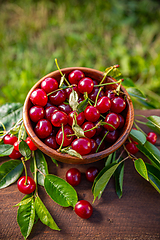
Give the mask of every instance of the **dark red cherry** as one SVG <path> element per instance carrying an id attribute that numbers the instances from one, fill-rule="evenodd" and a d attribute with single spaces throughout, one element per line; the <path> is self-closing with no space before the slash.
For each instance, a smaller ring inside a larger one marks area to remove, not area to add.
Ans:
<path id="1" fill-rule="evenodd" d="M 106 147 L 104 141 L 102 141 L 102 137 L 99 137 L 99 136 L 94 137 L 94 139 L 96 141 L 97 146 L 100 148 L 98 149 L 98 152 L 103 151 Z M 100 147 L 99 147 L 100 146 Z"/>
<path id="2" fill-rule="evenodd" d="M 74 138 L 74 133 L 71 127 L 67 125 L 66 126 L 65 125 L 63 129 L 64 131 L 64 136 L 63 147 L 69 146 L 73 140 Z M 57 132 L 56 137 L 56 142 L 60 145 L 61 145 L 63 137 L 63 132 L 61 127 L 60 130 Z M 72 136 L 69 136 L 70 135 Z"/>
<path id="3" fill-rule="evenodd" d="M 12 152 L 9 156 L 9 157 L 13 159 L 17 159 L 21 157 L 22 156 L 20 152 L 15 150 L 14 148 Z"/>
<path id="4" fill-rule="evenodd" d="M 44 79 L 41 83 L 41 87 L 46 93 L 50 93 L 55 90 L 58 89 L 58 82 L 53 78 L 47 77 L 49 78 Z"/>
<path id="5" fill-rule="evenodd" d="M 78 125 L 81 126 L 85 120 L 85 116 L 83 112 L 79 113 L 79 114 L 75 111 L 73 111 L 69 113 L 68 118 L 68 123 L 71 127 L 73 123 L 73 117 L 74 119 L 76 115 L 76 120 Z"/>
<path id="6" fill-rule="evenodd" d="M 85 122 L 85 124 L 84 122 L 82 126 L 81 126 L 84 131 L 84 135 L 89 138 L 91 138 L 95 135 L 96 131 L 95 127 L 94 129 L 94 124 L 91 122 Z"/>
<path id="7" fill-rule="evenodd" d="M 92 106 L 88 106 L 85 110 L 84 112 L 85 116 L 86 119 L 91 122 L 96 122 L 100 117 L 100 113 L 98 109 L 96 107 Z"/>
<path id="8" fill-rule="evenodd" d="M 29 113 L 30 119 L 34 122 L 38 122 L 39 120 L 44 118 L 45 114 L 44 108 L 40 106 L 34 106 L 30 108 Z"/>
<path id="9" fill-rule="evenodd" d="M 91 142 L 91 150 L 90 154 L 92 154 L 96 152 L 98 146 L 95 140 L 91 138 L 90 140 Z"/>
<path id="10" fill-rule="evenodd" d="M 59 147 L 56 141 L 56 137 L 54 136 L 48 136 L 44 141 L 45 144 L 51 148 L 56 149 Z"/>
<path id="11" fill-rule="evenodd" d="M 71 88 L 66 88 L 65 90 L 66 94 L 66 98 L 69 99 L 70 93 L 72 92 L 72 88 L 70 87 Z M 81 95 L 81 94 L 78 89 L 77 85 L 74 85 L 73 88 L 73 90 L 77 92 L 79 98 Z"/>
<path id="12" fill-rule="evenodd" d="M 36 134 L 39 138 L 43 139 L 47 137 L 51 134 L 52 130 L 52 124 L 46 119 L 43 119 L 39 120 L 34 129 L 34 130 Z"/>
<path id="13" fill-rule="evenodd" d="M 40 88 L 36 89 L 31 93 L 30 98 L 31 102 L 35 105 L 42 106 L 42 107 L 46 105 L 48 100 L 48 98 L 46 92 L 42 89 L 38 89 Z"/>
<path id="14" fill-rule="evenodd" d="M 155 144 L 157 140 L 157 135 L 153 132 L 149 132 L 147 135 L 147 141 L 148 141 L 153 144 Z"/>
<path id="15" fill-rule="evenodd" d="M 57 106 L 63 103 L 66 99 L 66 94 L 65 90 L 60 90 L 54 93 L 49 96 L 50 101 L 52 104 Z"/>
<path id="16" fill-rule="evenodd" d="M 116 95 L 115 91 L 108 89 L 107 91 L 106 89 L 105 96 L 106 96 L 111 99 L 115 97 Z"/>
<path id="17" fill-rule="evenodd" d="M 45 110 L 45 118 L 50 121 L 51 121 L 51 117 L 54 112 L 55 111 L 59 109 L 57 107 L 52 105 L 52 106 L 47 107 Z"/>
<path id="18" fill-rule="evenodd" d="M 97 102 L 96 108 L 98 109 L 100 113 L 106 113 L 109 109 L 110 111 L 111 106 L 111 102 L 109 98 L 105 96 L 104 96 L 100 98 Z"/>
<path id="19" fill-rule="evenodd" d="M 135 144 L 132 142 L 131 143 L 127 143 L 126 146 L 125 146 L 129 153 L 134 154 L 135 154 L 139 151 Z"/>
<path id="20" fill-rule="evenodd" d="M 118 128 L 120 129 L 121 127 L 122 129 L 125 123 L 124 117 L 120 114 L 117 114 L 119 118 L 120 122 L 120 124 Z"/>
<path id="21" fill-rule="evenodd" d="M 63 103 L 59 105 L 58 108 L 59 110 L 64 112 L 68 115 L 72 110 L 72 109 L 69 104 L 68 104 Z"/>
<path id="22" fill-rule="evenodd" d="M 101 122 L 98 121 L 94 122 L 95 127 L 97 124 L 95 136 L 99 136 L 101 133 L 103 129 L 103 126 L 99 123 Z"/>
<path id="23" fill-rule="evenodd" d="M 84 219 L 86 219 L 90 218 L 93 212 L 93 208 L 92 205 L 87 201 L 85 200 L 81 200 L 77 202 L 75 206 L 75 213 L 80 217 Z"/>
<path id="24" fill-rule="evenodd" d="M 86 177 L 88 181 L 93 182 L 94 182 L 94 180 L 98 174 L 99 171 L 98 168 L 94 167 L 89 167 L 86 171 Z"/>
<path id="25" fill-rule="evenodd" d="M 99 91 L 99 88 L 98 87 L 94 87 L 92 91 L 89 95 L 89 98 L 93 101 L 95 102 L 97 95 Z M 98 96 L 98 99 L 104 96 L 104 92 L 105 91 L 101 90 Z"/>
<path id="26" fill-rule="evenodd" d="M 66 180 L 70 185 L 75 186 L 79 185 L 79 184 L 81 181 L 81 175 L 80 171 L 76 168 L 73 168 L 69 169 L 66 173 Z"/>
<path id="27" fill-rule="evenodd" d="M 69 74 L 68 79 L 71 84 L 78 84 L 78 83 L 80 80 L 81 79 L 85 77 L 84 73 L 82 71 L 78 70 L 74 70 Z"/>
<path id="28" fill-rule="evenodd" d="M 115 113 L 109 113 L 109 115 L 108 113 L 104 121 L 106 123 L 108 123 L 104 125 L 104 129 L 105 128 L 109 131 L 113 131 L 117 129 L 119 127 L 120 123 L 120 121 L 118 115 Z"/>
<path id="29" fill-rule="evenodd" d="M 106 136 L 105 137 L 104 141 L 105 140 L 107 142 L 112 144 L 112 143 L 116 142 L 117 138 L 118 140 L 119 134 L 117 130 L 116 130 L 109 132 L 107 132 L 109 131 L 105 129 L 102 133 L 102 137 Z"/>
<path id="30" fill-rule="evenodd" d="M 86 77 L 84 78 L 83 78 L 79 81 L 78 86 L 78 88 L 79 92 L 83 94 L 83 93 L 87 92 L 88 94 L 91 93 L 94 87 L 94 84 L 91 78 Z"/>
<path id="31" fill-rule="evenodd" d="M 58 110 L 59 111 L 54 111 L 52 115 L 51 116 L 51 122 L 53 125 L 53 126 L 57 127 L 61 127 L 62 124 L 65 125 L 68 123 L 68 117 L 66 113 Z"/>
<path id="32" fill-rule="evenodd" d="M 110 107 L 111 112 L 118 113 L 122 112 L 125 108 L 126 106 L 126 102 L 123 98 L 118 96 L 119 97 L 115 97 L 111 99 L 111 109 Z"/>
<path id="33" fill-rule="evenodd" d="M 86 138 L 80 138 L 76 139 L 73 141 L 71 145 L 73 150 L 77 151 L 80 155 L 86 155 L 90 153 L 92 149 L 91 147 L 91 143 L 90 139 Z"/>

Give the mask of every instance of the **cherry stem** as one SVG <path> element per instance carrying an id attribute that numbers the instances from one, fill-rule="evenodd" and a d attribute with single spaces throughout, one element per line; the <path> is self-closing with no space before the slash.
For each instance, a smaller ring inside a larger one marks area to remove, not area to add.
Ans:
<path id="1" fill-rule="evenodd" d="M 94 106 L 96 107 L 98 99 L 100 93 L 103 88 L 104 87 L 100 87 L 96 97 Z"/>
<path id="2" fill-rule="evenodd" d="M 122 79 L 119 80 L 115 82 L 111 82 L 102 84 L 100 81 L 100 84 L 96 85 L 93 86 L 95 87 L 99 87 L 109 85 L 118 84 L 116 83 L 121 83 L 122 81 Z"/>
<path id="3" fill-rule="evenodd" d="M 115 68 L 118 68 L 120 66 L 118 65 L 114 65 L 110 67 L 107 71 L 107 72 L 104 73 L 104 76 L 100 83 L 102 83 L 105 79 L 108 74 Z"/>
<path id="4" fill-rule="evenodd" d="M 32 151 L 32 155 L 34 166 L 34 180 L 36 184 L 36 193 L 37 191 L 37 172 L 38 168 L 37 168 L 35 156 L 34 151 Z"/>
<path id="5" fill-rule="evenodd" d="M 62 123 L 61 127 L 62 125 L 62 135 L 63 133 L 62 137 L 62 141 L 60 146 L 58 150 L 59 152 L 61 150 L 64 142 L 64 128 Z"/>
<path id="6" fill-rule="evenodd" d="M 27 170 L 24 160 L 23 156 L 21 159 L 21 160 L 23 164 L 26 178 L 25 181 L 25 183 L 23 184 L 28 185 L 27 180 Z"/>
<path id="7" fill-rule="evenodd" d="M 23 119 L 21 118 L 10 130 L 6 131 L 4 135 L 0 137 L 0 140 L 4 138 L 4 137 L 10 133 L 10 131 L 14 130 L 16 128 L 14 127 L 18 127 L 23 123 Z"/>
<path id="8" fill-rule="evenodd" d="M 75 85 L 71 85 L 61 88 L 59 88 L 47 94 L 47 96 L 49 96 L 54 93 L 61 90 L 69 88 L 73 88 L 74 86 Z"/>
<path id="9" fill-rule="evenodd" d="M 102 139 L 99 145 L 96 150 L 96 154 L 97 153 L 102 143 L 107 135 L 109 131 L 108 130 Z"/>
<path id="10" fill-rule="evenodd" d="M 70 84 L 67 80 L 64 75 L 61 71 L 59 66 L 58 63 L 57 59 L 55 59 L 55 61 L 57 68 L 59 71 L 62 77 L 64 77 L 65 80 L 68 85 L 70 85 Z"/>

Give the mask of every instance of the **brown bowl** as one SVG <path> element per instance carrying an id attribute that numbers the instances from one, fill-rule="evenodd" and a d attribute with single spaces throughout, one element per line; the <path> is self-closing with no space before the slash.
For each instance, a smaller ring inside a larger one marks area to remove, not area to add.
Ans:
<path id="1" fill-rule="evenodd" d="M 35 144 L 42 152 L 51 157 L 61 162 L 67 163 L 70 164 L 86 164 L 100 160 L 105 157 L 107 156 L 116 150 L 121 147 L 126 140 L 131 130 L 133 124 L 134 118 L 134 111 L 133 107 L 132 102 L 129 95 L 123 86 L 121 86 L 121 89 L 127 97 L 126 99 L 127 105 L 125 117 L 125 124 L 123 128 L 120 136 L 114 144 L 108 148 L 100 152 L 83 156 L 83 159 L 82 159 L 65 154 L 60 153 L 44 144 L 36 135 L 33 129 L 31 121 L 29 115 L 29 110 L 32 105 L 32 104 L 29 98 L 32 91 L 39 87 L 41 83 L 46 77 L 50 77 L 54 78 L 58 81 L 60 81 L 61 77 L 59 70 L 52 72 L 42 78 L 32 87 L 27 96 L 24 104 L 23 111 L 23 119 L 24 125 L 29 136 Z M 101 81 L 103 77 L 103 73 L 97 70 L 83 67 L 69 67 L 71 68 L 67 68 L 61 69 L 62 73 L 67 77 L 70 72 L 76 69 L 78 69 L 84 72 L 85 76 L 89 77 L 98 81 L 99 82 Z M 115 81 L 115 79 L 110 77 L 107 77 L 107 81 Z M 109 86 L 113 86 L 115 85 L 111 85 Z"/>

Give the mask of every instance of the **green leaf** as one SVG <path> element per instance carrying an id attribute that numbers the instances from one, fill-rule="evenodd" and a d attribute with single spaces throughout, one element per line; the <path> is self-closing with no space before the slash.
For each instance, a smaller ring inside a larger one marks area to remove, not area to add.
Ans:
<path id="1" fill-rule="evenodd" d="M 0 108 L 0 114 L 1 112 L 0 118 L 0 122 L 1 122 L 5 125 L 6 129 L 7 130 L 8 130 L 12 127 L 13 127 L 14 123 L 15 125 L 17 121 L 21 118 L 22 118 L 22 113 L 23 105 L 20 103 L 7 103 L 3 105 Z M 2 126 L 0 126 L 0 130 L 3 130 Z"/>
<path id="2" fill-rule="evenodd" d="M 155 128 L 154 129 L 156 128 L 156 132 L 160 133 L 160 117 L 158 116 L 151 116 L 146 118 L 149 120 L 149 124 L 150 122 L 153 126 L 154 125 Z"/>
<path id="3" fill-rule="evenodd" d="M 156 109 L 156 105 L 155 107 L 152 103 L 148 102 L 145 100 L 140 99 L 136 98 L 136 101 L 145 107 L 145 108 L 150 109 Z"/>
<path id="4" fill-rule="evenodd" d="M 155 167 L 152 165 L 148 163 L 144 163 L 146 164 L 146 166 L 148 173 L 149 181 L 154 188 L 160 193 L 160 170 L 159 170 Z"/>
<path id="5" fill-rule="evenodd" d="M 77 107 L 77 109 L 78 113 L 79 113 L 83 112 L 86 108 L 88 104 L 89 99 L 87 98 L 85 99 L 81 102 L 79 104 Z"/>
<path id="6" fill-rule="evenodd" d="M 148 158 L 152 163 L 154 165 L 159 169 L 160 169 L 160 152 L 158 148 L 149 142 L 147 140 L 146 143 L 143 145 L 140 144 L 136 145 L 141 152 L 147 157 L 148 157 Z"/>
<path id="7" fill-rule="evenodd" d="M 114 68 L 108 75 L 114 78 L 117 78 L 122 75 L 120 71 L 118 70 L 120 69 Z"/>
<path id="8" fill-rule="evenodd" d="M 20 176 L 22 173 L 23 169 L 23 165 L 21 161 L 19 160 L 12 160 L 8 161 L 4 163 L 0 166 L 0 189 L 4 188 L 10 185 L 16 181 Z"/>
<path id="9" fill-rule="evenodd" d="M 140 98 L 138 99 L 146 100 L 146 97 L 144 95 L 138 88 L 134 87 L 129 87 L 126 89 L 130 96 L 131 95 L 133 97 Z"/>
<path id="10" fill-rule="evenodd" d="M 17 217 L 17 221 L 20 227 L 21 232 L 25 239 L 30 235 L 32 228 L 34 224 L 35 216 L 35 205 L 34 198 L 31 198 L 33 199 L 24 205 L 21 205 L 18 210 Z M 30 195 L 28 195 L 23 198 L 23 201 L 30 197 Z"/>
<path id="11" fill-rule="evenodd" d="M 147 128 L 148 127 L 158 134 L 160 134 L 160 130 L 153 124 L 149 121 L 147 121 L 146 124 Z"/>
<path id="12" fill-rule="evenodd" d="M 84 131 L 78 124 L 74 122 L 74 117 L 73 120 L 72 128 L 75 134 L 78 138 L 81 137 L 85 137 L 84 132 Z"/>
<path id="13" fill-rule="evenodd" d="M 114 163 L 116 162 L 112 163 L 102 169 L 95 179 L 92 187 L 92 191 L 94 196 L 94 202 L 95 200 L 99 195 L 99 194 L 101 195 L 109 181 L 112 176 L 119 165 L 121 163 Z"/>
<path id="14" fill-rule="evenodd" d="M 63 153 L 66 153 L 72 156 L 73 156 L 83 159 L 83 157 L 76 151 L 72 149 L 68 148 L 63 148 L 65 149 L 61 149 L 62 154 Z"/>
<path id="15" fill-rule="evenodd" d="M 51 228 L 51 229 L 60 231 L 59 227 L 57 225 L 50 214 L 45 206 L 39 197 L 37 196 L 35 200 L 35 203 L 36 213 L 43 224 L 44 224 Z"/>
<path id="16" fill-rule="evenodd" d="M 69 98 L 69 103 L 70 107 L 74 110 L 72 111 L 77 110 L 78 104 L 79 106 L 78 100 L 78 96 L 77 92 L 72 89 L 72 93 L 71 91 Z"/>
<path id="17" fill-rule="evenodd" d="M 46 191 L 48 194 L 52 199 L 54 201 L 60 205 L 64 207 L 68 207 L 70 206 L 74 207 L 78 200 L 78 198 L 77 194 L 75 190 L 69 183 L 62 179 L 54 175 L 49 174 L 45 176 L 44 185 Z"/>
<path id="18" fill-rule="evenodd" d="M 45 158 L 43 153 L 38 149 L 34 152 L 35 156 L 36 166 L 42 173 L 41 174 L 38 170 L 37 175 L 37 180 L 39 185 L 44 186 L 44 180 L 45 176 L 43 176 L 48 174 L 48 166 Z M 33 158 L 31 158 L 30 163 L 30 167 L 32 174 L 34 171 L 34 162 Z"/>
<path id="19" fill-rule="evenodd" d="M 25 157 L 25 161 L 26 160 L 30 159 L 31 155 L 31 151 L 27 143 L 23 140 L 21 140 L 21 142 L 19 144 L 19 151 L 22 155 L 23 156 Z"/>
<path id="20" fill-rule="evenodd" d="M 137 158 L 134 162 L 134 164 L 135 168 L 140 175 L 145 179 L 148 181 L 149 181 L 147 170 L 146 166 L 144 162 L 140 157 L 138 160 Z"/>
<path id="21" fill-rule="evenodd" d="M 136 87 L 135 83 L 129 78 L 124 78 L 123 83 L 122 81 L 122 85 L 126 87 L 126 88 L 129 87 Z"/>
<path id="22" fill-rule="evenodd" d="M 51 159 L 56 166 L 58 167 L 58 163 L 57 163 L 56 159 L 52 158 Z"/>
<path id="23" fill-rule="evenodd" d="M 133 139 L 135 141 L 143 145 L 144 143 L 145 145 L 146 140 L 146 136 L 140 131 L 133 129 L 132 129 L 130 133 L 130 135 Z"/>
<path id="24" fill-rule="evenodd" d="M 19 206 L 20 206 L 24 205 L 28 203 L 32 200 L 33 196 L 29 197 L 24 200 L 23 200 L 14 206 L 14 207 Z"/>
<path id="25" fill-rule="evenodd" d="M 120 164 L 115 171 L 114 175 L 115 179 L 115 184 L 116 192 L 119 198 L 123 197 L 122 196 L 123 190 L 123 185 L 124 169 L 124 162 L 120 163 Z"/>
<path id="26" fill-rule="evenodd" d="M 105 166 L 107 166 L 112 162 L 113 154 L 115 153 L 111 153 L 106 159 L 105 164 Z"/>
<path id="27" fill-rule="evenodd" d="M 9 156 L 12 152 L 14 147 L 12 146 L 14 145 L 5 144 L 1 144 L 0 147 L 0 157 L 7 156 Z"/>

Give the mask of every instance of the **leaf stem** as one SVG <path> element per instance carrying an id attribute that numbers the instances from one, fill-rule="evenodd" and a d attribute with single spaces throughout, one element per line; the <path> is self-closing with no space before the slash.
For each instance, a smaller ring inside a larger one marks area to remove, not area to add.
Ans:
<path id="1" fill-rule="evenodd" d="M 22 157 L 21 160 L 23 164 L 26 178 L 25 181 L 25 185 L 28 185 L 27 180 L 27 175 L 28 177 L 27 170 L 24 160 L 24 157 Z"/>
<path id="2" fill-rule="evenodd" d="M 59 67 L 57 59 L 55 57 L 55 61 L 57 68 L 59 71 L 62 77 L 64 77 L 65 80 L 69 87 L 70 84 L 64 76 L 64 75 L 61 71 L 60 67 Z"/>

